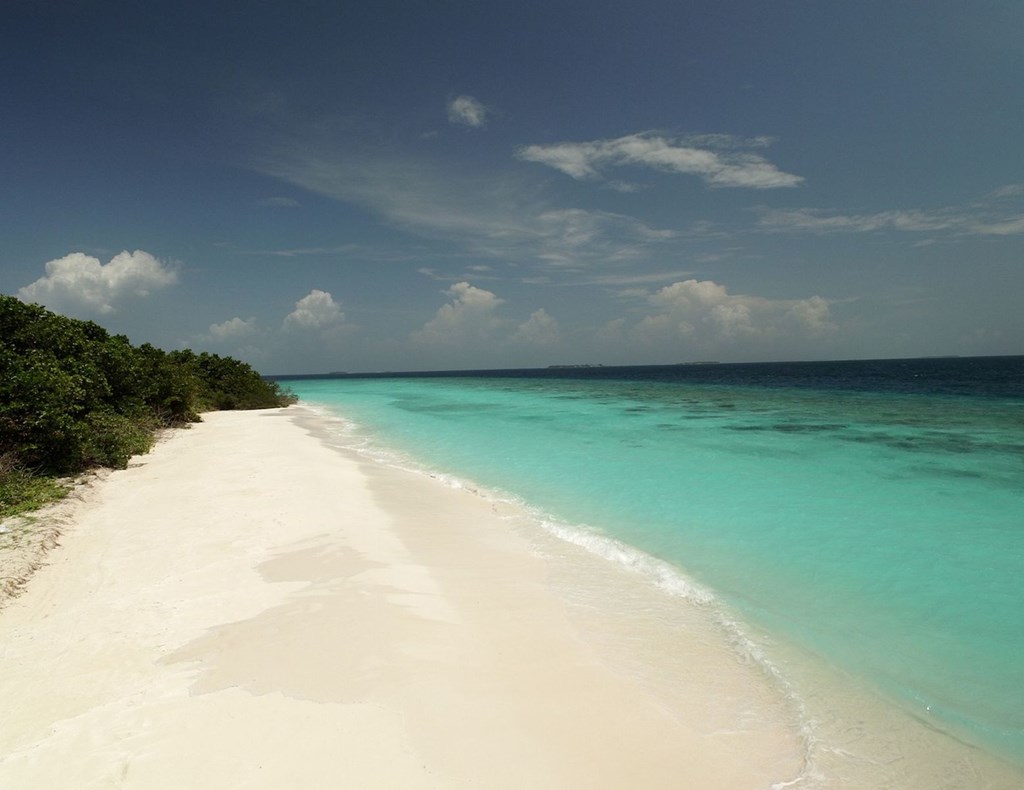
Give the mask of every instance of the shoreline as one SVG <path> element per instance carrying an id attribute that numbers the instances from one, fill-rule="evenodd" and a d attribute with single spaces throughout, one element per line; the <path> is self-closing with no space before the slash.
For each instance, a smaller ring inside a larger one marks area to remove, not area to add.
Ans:
<path id="1" fill-rule="evenodd" d="M 661 680 L 641 656 L 633 666 L 618 666 L 601 640 L 616 641 L 615 627 L 589 625 L 557 577 L 566 569 L 542 557 L 514 524 L 516 514 L 486 499 L 410 472 L 373 464 L 332 446 L 315 413 L 294 407 L 286 410 L 212 413 L 190 430 L 176 433 L 127 470 L 113 473 L 84 496 L 58 549 L 21 594 L 0 612 L 0 637 L 6 648 L 0 671 L 7 711 L 0 739 L 0 785 L 61 787 L 268 787 L 294 786 L 509 787 L 768 787 L 798 780 L 803 769 L 801 740 L 751 666 L 716 664 L 718 647 L 688 643 L 678 632 L 657 650 L 673 654 L 673 660 L 714 674 L 713 695 L 698 687 L 670 699 L 658 694 Z"/>
<path id="2" fill-rule="evenodd" d="M 549 584 L 572 611 L 574 625 L 590 643 L 600 645 L 604 662 L 622 672 L 643 678 L 655 695 L 689 710 L 695 700 L 715 698 L 716 707 L 725 708 L 723 723 L 737 710 L 723 704 L 716 674 L 722 665 L 737 661 L 756 666 L 761 687 L 746 694 L 762 699 L 762 712 L 798 731 L 803 744 L 799 779 L 778 785 L 823 788 L 927 790 L 965 787 L 1014 790 L 1024 784 L 1024 765 L 911 711 L 903 703 L 820 657 L 746 621 L 681 570 L 627 544 L 622 544 L 590 529 L 550 520 L 547 514 L 524 504 L 513 494 L 497 492 L 422 465 L 429 460 L 406 457 L 350 431 L 348 419 L 326 404 L 302 403 L 318 414 L 318 430 L 329 432 L 335 445 L 369 460 L 371 468 L 392 467 L 433 478 L 511 511 L 507 516 L 547 564 Z M 678 634 L 686 634 L 685 656 L 676 655 Z M 704 646 L 704 662 L 693 648 L 695 643 Z"/>

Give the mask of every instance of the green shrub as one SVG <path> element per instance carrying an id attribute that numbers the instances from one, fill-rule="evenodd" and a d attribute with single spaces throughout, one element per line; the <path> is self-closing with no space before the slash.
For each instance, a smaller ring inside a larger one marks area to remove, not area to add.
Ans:
<path id="1" fill-rule="evenodd" d="M 88 430 L 85 448 L 85 460 L 88 465 L 109 467 L 121 469 L 126 468 L 128 461 L 132 456 L 146 453 L 152 447 L 155 425 L 155 421 L 150 418 L 138 418 L 134 419 L 115 413 L 92 413 L 86 420 Z"/>

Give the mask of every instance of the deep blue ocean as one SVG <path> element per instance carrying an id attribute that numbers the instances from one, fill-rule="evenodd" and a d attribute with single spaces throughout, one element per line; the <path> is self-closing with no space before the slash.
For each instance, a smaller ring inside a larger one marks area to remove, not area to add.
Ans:
<path id="1" fill-rule="evenodd" d="M 1024 765 L 1024 357 L 572 368 L 285 379 L 303 401 L 344 417 L 353 445 L 514 499 L 581 534 L 604 535 L 667 562 L 740 619 L 840 668 L 929 724 Z"/>

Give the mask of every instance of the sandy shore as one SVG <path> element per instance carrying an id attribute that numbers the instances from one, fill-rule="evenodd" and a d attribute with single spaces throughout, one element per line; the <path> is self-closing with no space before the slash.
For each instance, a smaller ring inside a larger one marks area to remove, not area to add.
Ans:
<path id="1" fill-rule="evenodd" d="M 714 666 L 716 658 L 679 631 L 660 649 L 680 658 L 678 678 L 644 669 L 645 646 L 623 647 L 613 611 L 606 617 L 566 600 L 553 567 L 492 502 L 419 475 L 361 461 L 324 441 L 311 412 L 296 409 L 211 415 L 190 430 L 176 432 L 129 468 L 96 484 L 75 507 L 72 525 L 22 595 L 0 612 L 0 788 L 669 788 L 766 788 L 800 774 L 802 745 L 791 728 L 765 721 L 747 695 L 743 667 Z M 643 641 L 631 617 L 621 615 L 622 634 Z M 689 674 L 705 676 L 697 691 L 684 694 Z"/>

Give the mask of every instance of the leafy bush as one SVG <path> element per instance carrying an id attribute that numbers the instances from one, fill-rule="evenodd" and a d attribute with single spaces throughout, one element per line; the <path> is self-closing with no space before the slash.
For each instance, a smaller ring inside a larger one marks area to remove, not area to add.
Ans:
<path id="1" fill-rule="evenodd" d="M 126 468 L 128 461 L 132 456 L 146 453 L 151 448 L 154 438 L 155 421 L 149 418 L 133 419 L 115 413 L 92 413 L 85 419 L 88 426 L 87 439 L 85 445 L 85 460 L 88 465 L 109 467 L 121 469 Z"/>
<path id="2" fill-rule="evenodd" d="M 295 402 L 294 396 L 283 393 L 277 383 L 264 380 L 248 364 L 232 358 L 203 353 L 194 359 L 202 380 L 206 385 L 205 395 L 211 408 L 218 410 L 271 408 Z"/>

